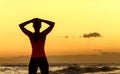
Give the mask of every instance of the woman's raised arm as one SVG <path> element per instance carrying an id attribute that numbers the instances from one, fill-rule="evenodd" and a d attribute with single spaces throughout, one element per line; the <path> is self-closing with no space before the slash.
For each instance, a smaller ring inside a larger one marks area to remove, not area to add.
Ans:
<path id="1" fill-rule="evenodd" d="M 19 25 L 19 26 L 23 33 L 24 33 L 29 36 L 32 32 L 31 32 L 25 28 L 26 25 L 33 22 L 33 18 L 32 20 L 29 20 L 20 24 Z"/>
<path id="2" fill-rule="evenodd" d="M 42 32 L 42 33 L 46 35 L 53 29 L 55 22 L 50 21 L 46 20 L 40 19 L 40 21 L 48 24 L 50 26 L 46 29 Z"/>

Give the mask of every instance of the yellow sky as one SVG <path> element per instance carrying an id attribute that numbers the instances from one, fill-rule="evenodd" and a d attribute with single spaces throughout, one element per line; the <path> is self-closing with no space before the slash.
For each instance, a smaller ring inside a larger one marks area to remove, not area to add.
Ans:
<path id="1" fill-rule="evenodd" d="M 120 41 L 120 29 L 119 31 L 120 25 L 120 20 L 119 22 L 120 16 L 120 1 L 118 0 L 18 0 L 0 0 L 0 51 L 0 56 L 6 57 L 7 56 L 13 56 L 30 55 L 31 51 L 31 46 L 29 40 L 21 31 L 18 26 L 18 24 L 30 19 L 37 17 L 45 19 L 54 21 L 56 23 L 54 28 L 52 32 L 48 35 L 46 42 L 46 46 L 45 48 L 47 55 L 61 55 L 82 54 L 100 54 L 99 50 L 110 52 L 120 52 L 120 45 L 119 47 Z M 99 38 L 88 38 L 90 39 L 83 38 L 79 38 L 79 36 L 81 36 L 85 33 L 90 33 L 93 32 L 97 32 L 99 33 L 103 36 Z M 31 27 L 32 26 L 30 24 L 27 28 L 33 31 L 33 29 L 29 27 Z M 69 36 L 68 38 L 64 38 L 65 36 Z"/>

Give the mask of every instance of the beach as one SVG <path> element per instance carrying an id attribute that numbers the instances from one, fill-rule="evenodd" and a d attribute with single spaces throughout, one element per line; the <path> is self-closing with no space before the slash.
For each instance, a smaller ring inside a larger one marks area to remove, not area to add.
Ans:
<path id="1" fill-rule="evenodd" d="M 119 67 L 120 69 L 120 64 L 108 64 L 110 65 L 104 64 L 50 64 L 49 70 L 50 72 L 48 73 L 53 74 L 120 74 L 120 71 Z M 9 64 L 4 64 L 6 65 L 1 65 L 0 68 L 0 74 L 28 74 L 28 65 L 24 64 L 19 65 Z M 38 74 L 40 74 L 40 70 L 38 68 Z"/>

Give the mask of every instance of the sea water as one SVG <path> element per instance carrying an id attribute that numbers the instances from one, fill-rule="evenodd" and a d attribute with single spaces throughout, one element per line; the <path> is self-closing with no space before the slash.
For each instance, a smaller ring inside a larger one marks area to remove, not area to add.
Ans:
<path id="1" fill-rule="evenodd" d="M 49 69 L 51 73 L 49 74 L 54 74 L 52 73 L 56 74 L 54 73 L 58 74 L 68 74 L 70 73 L 66 73 L 66 70 L 69 70 L 67 68 L 71 66 L 73 67 L 80 66 L 81 68 L 90 67 L 92 66 L 93 68 L 93 66 L 97 67 L 101 68 L 99 67 L 105 66 L 105 64 L 103 65 L 95 64 L 97 65 L 92 65 L 88 64 L 90 65 L 85 64 L 81 65 L 81 64 L 74 65 L 76 64 L 63 64 L 65 65 L 61 64 L 56 64 L 54 65 L 50 65 Z M 15 65 L 11 64 L 13 65 L 1 65 L 0 68 L 0 74 L 28 74 L 28 66 L 26 65 Z M 84 73 L 86 72 L 82 73 L 80 73 L 74 72 L 77 74 L 120 74 L 120 70 L 118 69 L 113 71 L 109 71 L 101 72 L 103 71 L 97 72 L 90 72 Z M 116 65 L 112 64 L 113 65 L 108 65 L 109 67 L 113 67 L 120 68 L 120 65 Z M 40 71 L 38 68 L 38 73 L 40 73 Z M 56 71 L 59 71 L 60 69 L 60 72 L 59 73 Z M 73 70 L 71 70 L 71 73 L 70 74 L 71 74 Z M 62 72 L 64 73 L 61 73 Z"/>

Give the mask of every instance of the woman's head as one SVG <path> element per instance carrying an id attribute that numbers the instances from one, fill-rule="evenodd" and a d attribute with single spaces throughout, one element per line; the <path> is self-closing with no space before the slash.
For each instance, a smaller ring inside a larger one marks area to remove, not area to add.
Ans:
<path id="1" fill-rule="evenodd" d="M 33 23 L 33 28 L 36 30 L 34 31 L 39 31 L 41 27 L 41 22 L 37 20 L 34 20 Z"/>

